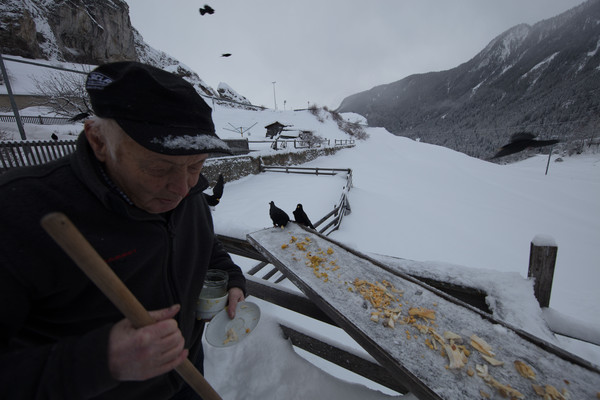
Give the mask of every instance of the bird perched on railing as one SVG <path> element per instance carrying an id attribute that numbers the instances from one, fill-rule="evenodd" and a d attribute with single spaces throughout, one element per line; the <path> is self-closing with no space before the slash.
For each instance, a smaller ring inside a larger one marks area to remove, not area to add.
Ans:
<path id="1" fill-rule="evenodd" d="M 511 135 L 511 141 L 507 144 L 501 147 L 499 150 L 492 158 L 493 159 L 505 156 L 519 152 L 524 150 L 528 148 L 537 147 L 542 147 L 559 143 L 559 140 L 535 140 L 536 136 L 531 133 L 527 132 L 519 132 Z"/>
<path id="2" fill-rule="evenodd" d="M 312 224 L 309 218 L 303 209 L 303 205 L 299 203 L 293 213 L 295 220 L 296 223 L 312 228 L 310 229 L 315 229 L 315 228 Z"/>
<path id="3" fill-rule="evenodd" d="M 286 226 L 290 219 L 287 213 L 281 209 L 276 206 L 273 201 L 270 201 L 270 207 L 269 214 L 273 222 L 273 226 L 277 226 L 283 228 Z"/>
<path id="4" fill-rule="evenodd" d="M 218 178 L 217 182 L 213 188 L 213 192 L 212 195 L 207 195 L 209 194 L 204 193 L 204 195 L 209 206 L 213 206 L 213 207 L 219 204 L 221 198 L 222 198 L 224 187 L 224 179 L 221 173 Z"/>

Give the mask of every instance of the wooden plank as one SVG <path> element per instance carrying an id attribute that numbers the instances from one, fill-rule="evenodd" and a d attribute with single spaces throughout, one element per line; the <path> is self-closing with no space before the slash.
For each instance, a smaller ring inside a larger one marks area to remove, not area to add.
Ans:
<path id="1" fill-rule="evenodd" d="M 273 268 L 273 269 L 263 276 L 262 279 L 267 280 L 268 280 L 278 272 L 278 270 L 277 268 Z"/>
<path id="2" fill-rule="evenodd" d="M 437 281 L 433 279 L 414 276 L 417 279 L 424 282 L 429 285 L 441 290 L 457 298 L 486 312 L 490 312 L 485 300 L 487 294 L 477 289 L 460 286 L 446 282 Z M 251 246 L 247 241 L 220 235 L 218 237 L 228 252 L 234 254 L 254 259 L 263 261 L 248 271 L 248 274 L 254 275 L 265 266 L 269 264 L 263 255 Z M 285 274 L 274 282 L 277 283 L 285 279 Z M 385 256 L 391 258 L 395 257 Z"/>
<path id="3" fill-rule="evenodd" d="M 265 261 L 262 261 L 260 262 L 249 270 L 248 271 L 247 273 L 250 275 L 254 275 L 267 265 L 269 264 L 269 263 Z"/>
<path id="4" fill-rule="evenodd" d="M 559 390 L 567 390 L 572 399 L 594 398 L 600 390 L 600 371 L 590 363 L 515 328 L 407 275 L 391 270 L 384 265 L 320 234 L 291 223 L 284 229 L 265 229 L 248 235 L 249 242 L 306 294 L 315 304 L 352 337 L 385 368 L 421 400 L 434 399 L 473 399 L 482 397 L 482 391 L 500 399 L 500 391 L 490 386 L 495 382 L 510 386 L 524 396 L 514 398 L 534 398 L 538 397 L 532 384 L 551 385 Z M 372 303 L 363 297 L 353 283 L 357 280 L 373 284 L 389 282 L 387 293 L 397 298 L 390 305 L 401 309 L 401 318 L 393 329 L 371 319 L 371 313 L 376 311 Z M 450 369 L 448 356 L 441 351 L 441 343 L 435 351 L 427 345 L 436 343 L 433 332 L 442 336 L 446 330 L 461 335 L 466 350 L 471 352 L 463 368 Z M 503 366 L 491 366 L 470 343 L 471 335 L 476 335 L 490 344 L 497 360 L 504 362 Z M 522 361 L 532 367 L 536 374 L 536 380 L 532 381 L 520 375 L 514 366 L 516 360 Z M 436 319 L 409 318 L 409 309 L 431 310 Z M 469 371 L 477 371 L 476 366 L 487 366 L 489 374 L 485 379 Z M 402 297 L 393 293 L 392 286 L 403 293 Z"/>
<path id="5" fill-rule="evenodd" d="M 293 345 L 301 348 L 351 371 L 376 382 L 400 393 L 407 393 L 406 388 L 398 383 L 389 372 L 378 364 L 322 341 L 298 330 L 284 325 L 280 325 L 285 336 L 291 340 Z M 253 296 L 312 318 L 336 326 L 334 322 L 309 300 L 306 296 L 281 289 L 279 286 L 251 276 L 247 276 L 247 286 L 249 295 Z"/>
<path id="6" fill-rule="evenodd" d="M 253 259 L 260 261 L 269 262 L 263 255 L 250 245 L 247 241 L 231 237 L 216 234 L 216 236 L 226 249 L 229 253 Z"/>

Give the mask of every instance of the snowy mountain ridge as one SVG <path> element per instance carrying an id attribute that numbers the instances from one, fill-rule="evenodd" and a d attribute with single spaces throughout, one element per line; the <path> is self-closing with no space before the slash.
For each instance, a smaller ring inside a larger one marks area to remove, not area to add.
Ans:
<path id="1" fill-rule="evenodd" d="M 349 96 L 342 101 L 338 111 L 359 113 L 367 118 L 370 126 L 381 126 L 395 134 L 450 148 L 478 158 L 488 159 L 517 132 L 526 131 L 546 139 L 560 139 L 562 148 L 574 153 L 578 151 L 580 143 L 593 141 L 600 122 L 597 111 L 600 107 L 600 99 L 596 94 L 600 87 L 600 0 L 590 0 L 557 16 L 532 25 L 520 24 L 500 34 L 470 60 L 450 70 L 412 75 L 398 81 L 377 86 L 369 90 Z"/>

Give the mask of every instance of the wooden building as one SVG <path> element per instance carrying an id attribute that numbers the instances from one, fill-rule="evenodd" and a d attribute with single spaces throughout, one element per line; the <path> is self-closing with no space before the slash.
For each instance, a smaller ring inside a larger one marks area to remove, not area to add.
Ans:
<path id="1" fill-rule="evenodd" d="M 272 123 L 266 126 L 265 125 L 266 131 L 266 137 L 268 137 L 272 139 L 277 136 L 283 131 L 285 127 L 290 125 L 285 125 L 277 121 L 276 121 Z"/>

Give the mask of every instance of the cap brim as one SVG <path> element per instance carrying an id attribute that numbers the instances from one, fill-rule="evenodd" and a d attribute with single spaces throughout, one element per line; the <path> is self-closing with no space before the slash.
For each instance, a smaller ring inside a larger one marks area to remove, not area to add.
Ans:
<path id="1" fill-rule="evenodd" d="M 225 154 L 232 155 L 233 153 L 227 144 L 222 140 L 213 132 L 199 132 L 198 128 L 193 127 L 166 125 L 160 125 L 144 122 L 121 119 L 115 119 L 124 132 L 140 145 L 151 151 L 162 154 L 171 155 L 190 155 L 208 153 Z"/>

